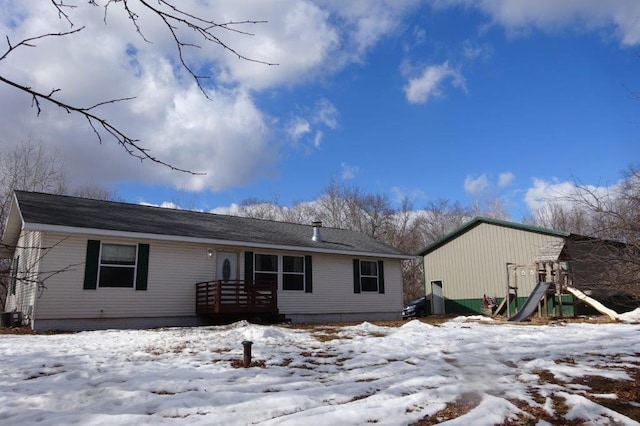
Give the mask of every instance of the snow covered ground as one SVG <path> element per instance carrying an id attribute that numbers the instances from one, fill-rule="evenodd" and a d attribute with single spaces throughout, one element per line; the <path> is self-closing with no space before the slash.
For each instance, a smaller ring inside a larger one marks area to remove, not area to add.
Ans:
<path id="1" fill-rule="evenodd" d="M 592 375 L 624 385 L 640 364 L 640 324 L 614 324 L 562 323 L 546 326 L 499 324 L 477 317 L 459 318 L 434 326 L 415 320 L 398 327 L 386 327 L 365 323 L 353 326 L 327 326 L 305 329 L 282 326 L 262 326 L 241 322 L 226 326 L 133 331 L 100 331 L 52 335 L 0 335 L 0 424 L 83 425 L 127 424 L 280 425 L 406 425 L 441 412 L 448 406 L 471 400 L 471 410 L 445 423 L 452 425 L 492 425 L 510 421 L 517 425 L 531 417 L 523 410 L 542 413 L 549 418 L 537 424 L 558 423 L 548 419 L 584 420 L 586 424 L 640 424 L 634 420 L 595 402 L 616 398 L 615 393 L 597 395 L 579 380 Z M 237 368 L 242 356 L 242 341 L 253 341 L 253 368 Z M 626 316 L 626 320 L 640 319 L 640 312 Z M 565 409 L 558 413 L 558 400 Z"/>

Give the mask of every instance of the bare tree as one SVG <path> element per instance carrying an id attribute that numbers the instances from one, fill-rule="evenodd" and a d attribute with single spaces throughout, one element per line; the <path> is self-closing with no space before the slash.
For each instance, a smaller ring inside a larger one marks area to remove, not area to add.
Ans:
<path id="1" fill-rule="evenodd" d="M 62 160 L 57 152 L 50 152 L 41 144 L 30 139 L 28 139 L 4 152 L 0 152 L 0 231 L 2 231 L 13 195 L 13 190 L 23 190 L 61 194 L 67 191 L 67 183 Z"/>
<path id="2" fill-rule="evenodd" d="M 352 197 L 351 190 L 339 185 L 333 178 L 317 200 L 317 211 L 318 215 L 317 219 L 322 221 L 325 226 L 347 229 L 353 229 L 354 225 L 353 219 L 350 214 L 350 210 L 352 210 L 353 202 L 349 203 L 349 198 Z"/>
<path id="3" fill-rule="evenodd" d="M 452 203 L 448 200 L 444 199 L 440 199 L 429 202 L 421 212 L 417 219 L 417 226 L 422 238 L 422 246 L 425 246 L 442 238 L 449 233 L 467 222 L 473 217 L 474 213 L 473 209 L 469 207 L 464 207 L 458 202 Z"/>
<path id="4" fill-rule="evenodd" d="M 241 216 L 267 220 L 284 220 L 282 217 L 282 209 L 279 205 L 277 199 L 270 201 L 265 201 L 252 197 L 242 201 L 239 205 L 239 215 Z"/>
<path id="5" fill-rule="evenodd" d="M 210 76 L 199 74 L 188 58 L 189 50 L 210 46 L 222 49 L 242 60 L 262 63 L 266 65 L 277 65 L 250 58 L 237 51 L 223 40 L 224 33 L 231 33 L 252 36 L 245 28 L 250 25 L 260 24 L 265 21 L 235 21 L 219 22 L 213 18 L 198 16 L 179 1 L 159 0 L 152 2 L 144 0 L 106 0 L 100 4 L 97 0 L 90 0 L 81 5 L 71 0 L 50 0 L 52 8 L 56 10 L 59 19 L 69 24 L 69 31 L 36 34 L 18 41 L 13 41 L 6 37 L 7 47 L 5 51 L 0 53 L 0 64 L 9 60 L 17 51 L 36 47 L 41 40 L 54 38 L 65 39 L 71 42 L 87 27 L 84 22 L 76 22 L 72 12 L 79 7 L 104 7 L 104 23 L 108 22 L 109 13 L 124 13 L 141 38 L 149 43 L 140 20 L 141 12 L 148 12 L 160 21 L 173 40 L 178 62 L 194 80 L 205 97 L 209 97 L 202 83 Z M 179 171 L 198 174 L 189 170 L 178 167 L 152 155 L 148 149 L 143 147 L 138 139 L 126 133 L 120 125 L 108 122 L 105 116 L 101 114 L 101 107 L 133 99 L 134 97 L 100 100 L 90 105 L 79 105 L 65 101 L 60 95 L 62 89 L 57 87 L 35 88 L 16 79 L 0 73 L 0 82 L 27 94 L 38 116 L 41 112 L 45 103 L 61 108 L 67 112 L 84 118 L 100 143 L 105 137 L 114 140 L 129 154 L 142 160 L 149 160 Z M 201 43 L 190 42 L 190 36 L 194 33 L 200 37 Z"/>
<path id="6" fill-rule="evenodd" d="M 640 169 L 636 166 L 630 166 L 623 172 L 621 181 L 603 193 L 584 185 L 578 185 L 573 200 L 580 210 L 585 211 L 589 218 L 591 231 L 588 235 L 596 238 L 585 245 L 590 249 L 585 253 L 585 260 L 594 267 L 587 269 L 582 278 L 586 281 L 590 280 L 594 289 L 602 292 L 604 296 L 615 297 L 615 302 L 625 304 L 629 307 L 637 307 L 640 303 Z"/>
<path id="7" fill-rule="evenodd" d="M 416 253 L 423 245 L 423 241 L 418 228 L 418 216 L 413 208 L 413 204 L 409 199 L 405 197 L 387 223 L 387 228 L 383 234 L 385 237 L 385 242 L 410 254 Z M 415 257 L 402 261 L 403 295 L 405 302 L 419 296 L 424 296 L 425 292 L 423 280 L 423 262 L 421 257 Z"/>
<path id="8" fill-rule="evenodd" d="M 534 224 L 575 234 L 570 243 L 570 254 L 572 258 L 572 270 L 577 285 L 593 291 L 601 298 L 615 298 L 614 303 L 625 304 L 629 307 L 636 307 L 640 302 L 640 169 L 636 166 L 629 166 L 622 174 L 622 178 L 618 183 L 607 188 L 589 186 L 578 181 L 574 182 L 574 191 L 548 203 L 534 212 L 533 218 Z"/>
<path id="9" fill-rule="evenodd" d="M 0 153 L 0 237 L 3 233 L 13 196 L 14 190 L 22 190 L 57 193 L 63 193 L 66 189 L 66 179 L 63 169 L 62 162 L 57 154 L 48 152 L 43 145 L 28 139 L 9 150 Z M 9 276 L 10 262 L 6 259 L 0 259 L 0 308 L 3 308 L 9 283 Z"/>
<path id="10" fill-rule="evenodd" d="M 483 216 L 496 219 L 509 220 L 510 218 L 504 202 L 498 195 L 494 195 L 488 192 L 487 192 L 475 197 L 470 208 L 474 216 Z"/>
<path id="11" fill-rule="evenodd" d="M 87 185 L 82 185 L 71 190 L 69 194 L 76 197 L 87 198 L 100 200 L 113 201 L 123 201 L 123 199 L 119 196 L 115 190 L 100 186 L 89 184 L 85 184 Z"/>
<path id="12" fill-rule="evenodd" d="M 585 210 L 578 206 L 573 205 L 568 205 L 564 203 L 552 201 L 543 205 L 534 211 L 531 217 L 525 218 L 524 222 L 534 225 L 550 229 L 587 235 L 592 232 L 591 222 L 589 216 Z"/>
<path id="13" fill-rule="evenodd" d="M 14 191 L 19 190 L 51 193 L 58 194 L 69 194 L 77 196 L 108 200 L 118 200 L 119 198 L 115 191 L 94 185 L 86 185 L 70 190 L 68 181 L 64 171 L 64 164 L 57 152 L 51 152 L 42 144 L 32 139 L 28 139 L 3 152 L 0 152 L 0 236 L 2 236 L 13 197 Z M 4 304 L 6 293 L 9 283 L 10 260 L 6 259 L 0 259 L 0 311 Z"/>

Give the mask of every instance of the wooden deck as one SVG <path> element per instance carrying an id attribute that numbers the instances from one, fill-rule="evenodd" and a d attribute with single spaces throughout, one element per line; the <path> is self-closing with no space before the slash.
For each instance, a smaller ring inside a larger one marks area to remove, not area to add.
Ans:
<path id="1" fill-rule="evenodd" d="M 277 283 L 273 282 L 229 281 L 209 281 L 196 283 L 196 313 L 200 316 L 205 316 L 213 319 L 261 317 L 265 319 L 278 317 L 277 298 Z"/>

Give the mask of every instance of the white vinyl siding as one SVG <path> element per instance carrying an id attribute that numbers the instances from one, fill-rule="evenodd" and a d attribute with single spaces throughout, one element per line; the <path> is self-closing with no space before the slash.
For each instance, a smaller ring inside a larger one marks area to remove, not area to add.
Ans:
<path id="1" fill-rule="evenodd" d="M 215 272 L 215 257 L 209 257 L 207 251 L 210 245 L 190 244 L 137 240 L 111 239 L 99 236 L 70 236 L 48 234 L 45 242 L 49 245 L 60 243 L 43 260 L 43 270 L 69 269 L 63 273 L 51 278 L 39 302 L 37 318 L 43 319 L 140 317 L 162 317 L 195 315 L 195 282 L 212 280 Z M 148 287 L 146 291 L 134 291 L 130 288 L 99 288 L 95 290 L 83 290 L 84 266 L 88 239 L 98 239 L 105 243 L 126 244 L 150 243 Z"/>
<path id="2" fill-rule="evenodd" d="M 551 241 L 563 241 L 561 237 L 553 236 L 491 224 L 483 223 L 450 241 L 425 256 L 425 280 L 428 294 L 431 281 L 443 281 L 443 296 L 447 299 L 473 299 L 482 298 L 485 294 L 490 297 L 506 297 L 507 262 L 522 265 L 534 263 L 538 249 Z M 525 297 L 529 295 L 535 285 L 536 277 L 526 272 L 524 276 L 518 276 L 518 296 Z"/>
<path id="3" fill-rule="evenodd" d="M 5 304 L 5 311 L 18 311 L 22 313 L 24 321 L 29 321 L 36 302 L 39 286 L 38 282 L 41 266 L 38 261 L 43 254 L 41 233 L 33 231 L 25 231 L 19 238 L 14 255 L 19 257 L 15 288 L 15 293 L 11 295 L 11 285 Z"/>
<path id="4" fill-rule="evenodd" d="M 386 313 L 397 314 L 398 318 L 402 310 L 402 287 L 401 264 L 399 259 L 384 259 L 385 293 L 371 292 L 354 293 L 353 272 L 353 257 L 325 254 L 313 254 L 313 293 L 287 291 L 278 293 L 278 303 L 281 314 L 329 314 Z"/>
<path id="5" fill-rule="evenodd" d="M 200 244 L 117 238 L 109 238 L 97 235 L 67 235 L 48 233 L 43 244 L 55 247 L 42 258 L 42 271 L 65 271 L 46 280 L 46 288 L 38 302 L 36 320 L 91 319 L 133 318 L 129 324 L 136 324 L 135 317 L 144 323 L 144 318 L 195 316 L 195 283 L 213 280 L 216 267 L 216 257 L 207 255 L 211 249 L 224 250 L 229 248 Z M 278 305 L 280 314 L 319 314 L 332 313 L 347 314 L 388 313 L 399 318 L 402 307 L 402 279 L 399 259 L 384 259 L 385 293 L 369 292 L 353 294 L 353 256 L 312 253 L 313 292 L 283 291 L 280 283 L 278 294 Z M 149 244 L 148 285 L 146 291 L 135 291 L 130 288 L 98 288 L 94 290 L 83 290 L 84 262 L 89 238 L 112 244 Z M 304 256 L 310 253 L 273 250 L 267 253 L 282 256 Z M 240 276 L 244 279 L 244 251 L 238 256 Z M 266 252 L 258 250 L 249 250 L 255 252 Z M 364 260 L 381 260 L 377 258 Z"/>

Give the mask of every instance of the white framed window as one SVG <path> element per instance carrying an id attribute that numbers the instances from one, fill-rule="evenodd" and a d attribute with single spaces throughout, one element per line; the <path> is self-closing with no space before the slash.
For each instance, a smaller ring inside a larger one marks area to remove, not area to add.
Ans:
<path id="1" fill-rule="evenodd" d="M 307 293 L 313 293 L 313 264 L 311 255 L 294 255 L 276 254 L 256 253 L 249 251 L 245 251 L 245 279 L 263 282 L 268 282 L 277 283 L 279 291 L 301 291 Z"/>
<path id="2" fill-rule="evenodd" d="M 98 283 L 99 287 L 133 288 L 135 283 L 137 251 L 137 245 L 131 245 L 103 243 L 100 251 L 99 272 Z"/>
<path id="3" fill-rule="evenodd" d="M 305 288 L 305 258 L 302 256 L 282 256 L 283 263 L 282 286 L 282 290 L 298 290 L 303 291 Z"/>
<path id="4" fill-rule="evenodd" d="M 278 255 L 262 254 L 255 254 L 255 259 L 254 280 L 264 282 L 278 282 Z"/>
<path id="5" fill-rule="evenodd" d="M 376 292 L 381 294 L 385 293 L 384 272 L 384 262 L 381 260 L 371 260 L 353 259 L 353 279 L 354 293 L 361 293 L 365 292 L 370 293 Z"/>
<path id="6" fill-rule="evenodd" d="M 361 290 L 363 291 L 378 292 L 378 264 L 376 261 L 372 261 L 360 260 L 360 270 Z"/>

